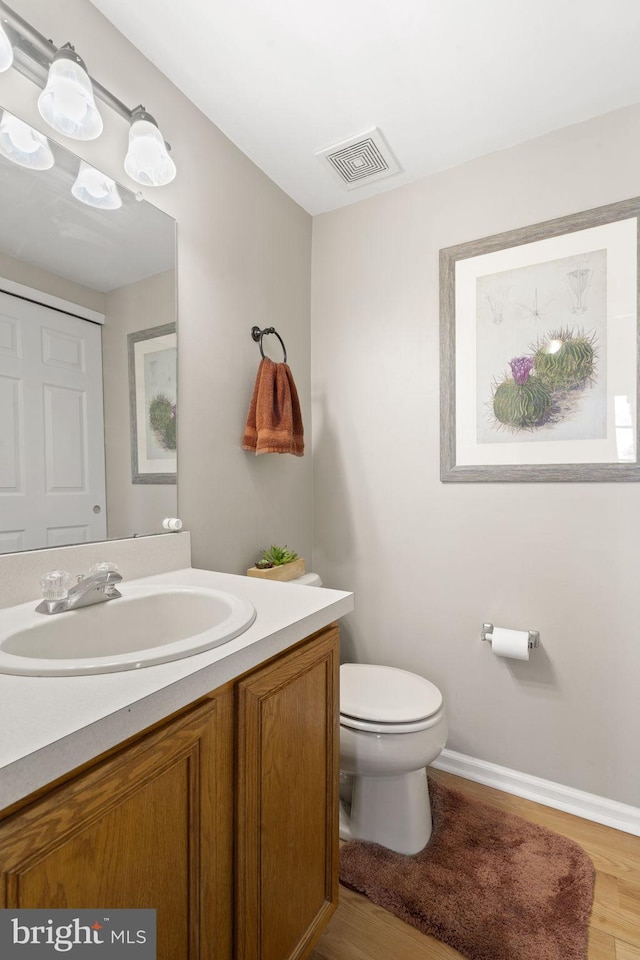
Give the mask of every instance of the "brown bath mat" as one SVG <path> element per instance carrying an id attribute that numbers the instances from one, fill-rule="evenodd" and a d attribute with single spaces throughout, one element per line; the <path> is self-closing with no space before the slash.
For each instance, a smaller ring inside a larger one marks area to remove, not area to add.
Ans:
<path id="1" fill-rule="evenodd" d="M 399 854 L 373 843 L 354 841 L 342 845 L 340 853 L 340 882 L 426 933 L 446 943 L 471 960 L 587 960 L 588 923 L 593 899 L 594 869 L 590 859 L 577 844 L 549 830 L 448 789 L 429 778 L 434 827 L 431 840 L 424 850 L 413 856 Z"/>

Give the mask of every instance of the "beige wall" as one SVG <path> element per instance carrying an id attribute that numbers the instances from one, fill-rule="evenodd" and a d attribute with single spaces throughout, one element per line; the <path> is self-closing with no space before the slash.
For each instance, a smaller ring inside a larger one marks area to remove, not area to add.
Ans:
<path id="1" fill-rule="evenodd" d="M 356 591 L 356 611 L 346 619 L 343 658 L 394 665 L 424 674 L 438 684 L 446 696 L 450 722 L 450 749 L 630 804 L 640 805 L 640 768 L 638 758 L 640 656 L 637 588 L 640 535 L 640 488 L 635 483 L 551 484 L 441 484 L 439 473 L 438 249 L 640 194 L 640 106 L 576 126 L 314 219 L 312 295 L 312 392 L 314 400 L 314 564 L 328 585 Z M 497 659 L 479 637 L 483 621 L 540 631 L 542 646 L 527 663 Z"/>
<path id="2" fill-rule="evenodd" d="M 177 515 L 176 485 L 163 484 L 132 484 L 131 475 L 130 415 L 127 334 L 175 321 L 175 272 L 171 270 L 114 290 L 105 295 L 106 320 L 103 329 L 103 353 L 105 424 L 105 459 L 107 490 L 107 532 L 110 539 L 162 532 L 162 519 Z"/>
<path id="3" fill-rule="evenodd" d="M 23 261 L 15 259 L 0 253 L 0 276 L 67 301 L 74 304 L 83 306 L 102 314 L 105 312 L 105 297 L 103 293 L 79 284 Z"/>
<path id="4" fill-rule="evenodd" d="M 158 190 L 142 189 L 144 197 L 178 220 L 179 418 L 178 492 L 179 514 L 192 533 L 194 565 L 239 573 L 252 563 L 259 548 L 281 540 L 308 557 L 311 547 L 311 457 L 254 456 L 239 449 L 259 356 L 258 348 L 249 335 L 252 324 L 275 325 L 284 338 L 302 400 L 303 414 L 309 428 L 310 406 L 309 337 L 310 217 L 249 161 L 179 91 L 105 20 L 86 0 L 13 0 L 12 8 L 57 44 L 72 41 L 95 77 L 131 108 L 142 102 L 156 118 L 172 149 L 179 173 L 173 184 Z M 119 181 L 127 181 L 122 169 L 129 125 L 106 107 L 102 108 L 105 131 L 95 142 L 64 141 L 66 145 Z M 0 75 L 0 103 L 39 128 L 50 132 L 36 111 L 37 88 L 12 70 Z"/>

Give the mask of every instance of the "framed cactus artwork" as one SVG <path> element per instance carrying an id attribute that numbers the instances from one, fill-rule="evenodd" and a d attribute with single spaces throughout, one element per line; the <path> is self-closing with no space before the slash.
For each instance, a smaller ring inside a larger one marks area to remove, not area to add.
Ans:
<path id="1" fill-rule="evenodd" d="M 128 334 L 128 353 L 131 441 L 132 483 L 172 484 L 176 483 L 177 360 L 176 324 L 169 323 Z"/>
<path id="2" fill-rule="evenodd" d="M 441 481 L 640 481 L 638 454 L 638 269 L 640 197 L 440 250 Z"/>

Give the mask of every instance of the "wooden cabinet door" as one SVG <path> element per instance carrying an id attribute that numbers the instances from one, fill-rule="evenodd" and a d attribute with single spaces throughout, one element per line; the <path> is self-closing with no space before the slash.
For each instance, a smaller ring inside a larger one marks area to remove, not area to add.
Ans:
<path id="1" fill-rule="evenodd" d="M 238 682 L 238 754 L 236 887 L 236 960 L 297 960 L 306 956 L 338 902 L 339 634 L 335 624 Z"/>
<path id="2" fill-rule="evenodd" d="M 0 902 L 3 907 L 76 908 L 156 908 L 157 960 L 231 960 L 232 898 L 233 757 L 232 752 L 233 694 L 226 693 L 201 703 L 47 794 L 0 823 Z"/>

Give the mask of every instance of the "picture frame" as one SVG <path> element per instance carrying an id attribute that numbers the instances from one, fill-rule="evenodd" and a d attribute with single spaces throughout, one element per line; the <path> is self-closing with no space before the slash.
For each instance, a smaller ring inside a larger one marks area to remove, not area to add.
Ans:
<path id="1" fill-rule="evenodd" d="M 176 437 L 177 367 L 177 346 L 176 323 L 170 323 L 128 334 L 128 359 L 130 416 L 132 484 L 175 484 L 177 463 Z"/>
<path id="2" fill-rule="evenodd" d="M 443 482 L 640 481 L 638 417 L 638 266 L 640 197 L 627 200 L 440 250 L 440 334 L 441 478 Z"/>

